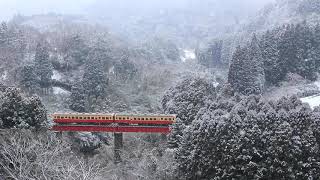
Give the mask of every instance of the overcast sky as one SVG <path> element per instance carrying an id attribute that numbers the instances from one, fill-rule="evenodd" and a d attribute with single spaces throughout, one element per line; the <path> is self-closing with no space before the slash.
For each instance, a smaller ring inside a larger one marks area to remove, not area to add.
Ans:
<path id="1" fill-rule="evenodd" d="M 26 15 L 39 14 L 51 12 L 59 13 L 64 14 L 82 14 L 87 12 L 88 7 L 90 7 L 98 0 L 0 0 L 0 20 L 9 20 L 13 15 L 18 14 Z M 148 4 L 153 1 L 159 4 L 159 2 L 166 2 L 162 0 L 150 0 L 146 1 L 142 0 L 128 0 L 128 2 L 135 3 L 148 2 Z M 253 4 L 257 4 L 257 2 L 265 2 L 263 1 L 269 2 L 274 0 L 250 0 Z M 119 0 L 99 0 L 103 2 L 108 1 L 107 5 L 114 2 L 119 2 Z M 185 0 L 170 0 L 169 2 L 178 2 L 182 2 Z M 232 1 L 234 0 L 220 0 L 224 2 Z M 201 0 L 199 0 L 200 4 Z M 124 1 L 126 0 L 121 0 Z"/>
<path id="2" fill-rule="evenodd" d="M 81 13 L 85 12 L 85 8 L 89 6 L 91 3 L 95 1 L 96 0 L 0 0 L 0 19 L 3 20 L 7 20 L 10 18 L 15 14 L 19 14 L 28 15 L 46 13 L 50 12 L 74 14 Z"/>

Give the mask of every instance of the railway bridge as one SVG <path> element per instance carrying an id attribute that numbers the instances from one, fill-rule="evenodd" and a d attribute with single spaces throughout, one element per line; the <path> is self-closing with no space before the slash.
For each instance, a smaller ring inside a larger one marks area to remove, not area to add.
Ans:
<path id="1" fill-rule="evenodd" d="M 150 114 L 117 114 L 113 113 L 109 114 L 85 113 L 56 113 L 51 115 L 55 124 L 51 129 L 51 130 L 58 132 L 61 136 L 63 132 L 110 132 L 114 134 L 114 155 L 115 163 L 121 162 L 121 150 L 123 147 L 123 133 L 157 133 L 166 134 L 170 132 L 170 126 L 176 122 L 176 115 Z"/>

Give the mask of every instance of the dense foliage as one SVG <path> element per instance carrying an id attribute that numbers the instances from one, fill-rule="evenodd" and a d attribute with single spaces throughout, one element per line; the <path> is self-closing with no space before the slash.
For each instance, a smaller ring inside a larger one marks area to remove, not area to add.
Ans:
<path id="1" fill-rule="evenodd" d="M 265 83 L 265 76 L 263 66 L 263 62 L 261 50 L 260 50 L 257 38 L 254 36 L 249 46 L 241 49 L 239 46 L 234 54 L 229 70 L 228 78 L 228 82 L 236 92 L 240 92 L 244 94 L 249 94 L 253 93 L 258 94 L 263 92 Z"/>
<path id="2" fill-rule="evenodd" d="M 196 55 L 199 63 L 209 68 L 216 67 L 218 67 L 227 62 L 223 62 L 222 59 L 222 55 L 223 45 L 223 41 L 221 40 L 217 40 L 207 45 L 207 47 L 203 49 L 198 48 L 196 52 Z"/>
<path id="3" fill-rule="evenodd" d="M 287 74 L 294 73 L 299 75 L 308 80 L 316 80 L 320 65 L 320 25 L 313 27 L 304 22 L 296 25 L 286 25 L 270 31 L 267 31 L 258 42 L 255 37 L 247 46 L 237 48 L 233 55 L 229 71 L 228 81 L 236 92 L 240 92 L 245 94 L 255 92 L 262 93 L 264 85 L 279 85 L 280 82 L 284 80 Z"/>
<path id="4" fill-rule="evenodd" d="M 311 179 L 317 179 L 320 177 L 319 170 L 319 145 L 320 139 L 319 132 L 319 112 L 311 110 L 308 106 L 304 105 L 295 97 L 283 98 L 275 102 L 265 100 L 259 96 L 254 96 L 244 97 L 236 96 L 229 100 L 223 98 L 216 102 L 210 102 L 201 110 L 197 116 L 197 120 L 193 122 L 191 126 L 184 131 L 183 137 L 176 154 L 176 158 L 182 176 L 188 179 Z"/>
<path id="5" fill-rule="evenodd" d="M 165 112 L 169 114 L 176 114 L 179 119 L 180 119 L 183 124 L 189 125 L 194 119 L 196 115 L 200 108 L 204 106 L 206 100 L 215 98 L 215 88 L 211 82 L 203 78 L 199 78 L 186 78 L 176 86 L 167 91 L 162 100 L 162 105 Z"/>
<path id="6" fill-rule="evenodd" d="M 47 114 L 46 110 L 39 97 L 35 96 L 31 97 L 24 97 L 18 89 L 14 88 L 6 88 L 2 91 L 0 91 L 0 127 L 3 128 L 39 128 L 45 124 L 47 119 Z"/>

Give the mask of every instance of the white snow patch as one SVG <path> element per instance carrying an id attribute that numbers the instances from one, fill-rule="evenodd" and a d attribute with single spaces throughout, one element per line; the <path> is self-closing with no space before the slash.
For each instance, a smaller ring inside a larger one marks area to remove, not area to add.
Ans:
<path id="1" fill-rule="evenodd" d="M 109 70 L 110 75 L 111 74 L 114 74 L 115 72 L 114 68 L 116 67 L 112 66 Z"/>
<path id="2" fill-rule="evenodd" d="M 182 62 L 184 62 L 188 60 L 192 60 L 196 59 L 195 50 L 193 49 L 186 49 L 184 50 L 183 51 L 183 55 L 180 57 Z"/>
<path id="3" fill-rule="evenodd" d="M 53 87 L 53 93 L 56 94 L 69 94 L 69 92 L 61 88 L 57 87 Z"/>
<path id="4" fill-rule="evenodd" d="M 320 80 L 316 81 L 314 83 L 320 90 Z"/>
<path id="5" fill-rule="evenodd" d="M 310 97 L 301 98 L 301 101 L 305 103 L 308 103 L 309 104 L 311 108 L 313 108 L 320 105 L 320 95 L 318 94 L 319 95 L 308 96 Z M 314 85 L 318 87 L 320 90 L 320 80 L 318 80 L 314 82 Z"/>
<path id="6" fill-rule="evenodd" d="M 2 75 L 0 77 L 1 80 L 6 80 L 8 75 L 8 72 L 6 71 L 4 71 Z"/>
<path id="7" fill-rule="evenodd" d="M 313 96 L 302 98 L 301 99 L 302 102 L 307 103 L 309 104 L 311 108 L 313 108 L 320 105 L 320 95 L 315 95 Z"/>
<path id="8" fill-rule="evenodd" d="M 191 49 L 193 50 L 184 50 L 185 56 L 187 59 L 195 59 L 196 58 L 195 51 L 196 50 Z"/>
<path id="9" fill-rule="evenodd" d="M 52 79 L 57 80 L 61 80 L 62 78 L 61 74 L 57 71 L 55 70 L 54 69 Z"/>

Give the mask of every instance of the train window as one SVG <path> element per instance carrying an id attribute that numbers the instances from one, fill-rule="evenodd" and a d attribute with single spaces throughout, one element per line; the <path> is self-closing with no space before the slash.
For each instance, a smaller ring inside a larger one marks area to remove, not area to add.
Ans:
<path id="1" fill-rule="evenodd" d="M 105 120 L 105 117 L 102 117 L 103 120 Z"/>
<path id="2" fill-rule="evenodd" d="M 136 120 L 136 118 L 133 119 Z"/>
<path id="3" fill-rule="evenodd" d="M 167 118 L 164 119 L 167 120 Z"/>
<path id="4" fill-rule="evenodd" d="M 148 118 L 145 119 L 148 120 Z"/>
<path id="5" fill-rule="evenodd" d="M 106 117 L 107 120 L 109 120 L 109 117 Z"/>
<path id="6" fill-rule="evenodd" d="M 171 118 L 168 119 L 171 120 Z"/>
<path id="7" fill-rule="evenodd" d="M 137 119 L 140 120 L 140 118 Z"/>
<path id="8" fill-rule="evenodd" d="M 79 119 L 82 119 L 82 117 L 79 117 Z"/>
<path id="9" fill-rule="evenodd" d="M 156 118 L 155 118 L 152 120 L 156 120 Z"/>
<path id="10" fill-rule="evenodd" d="M 143 118 L 140 120 L 144 120 L 144 118 Z"/>
<path id="11" fill-rule="evenodd" d="M 163 120 L 163 118 L 160 119 Z"/>

